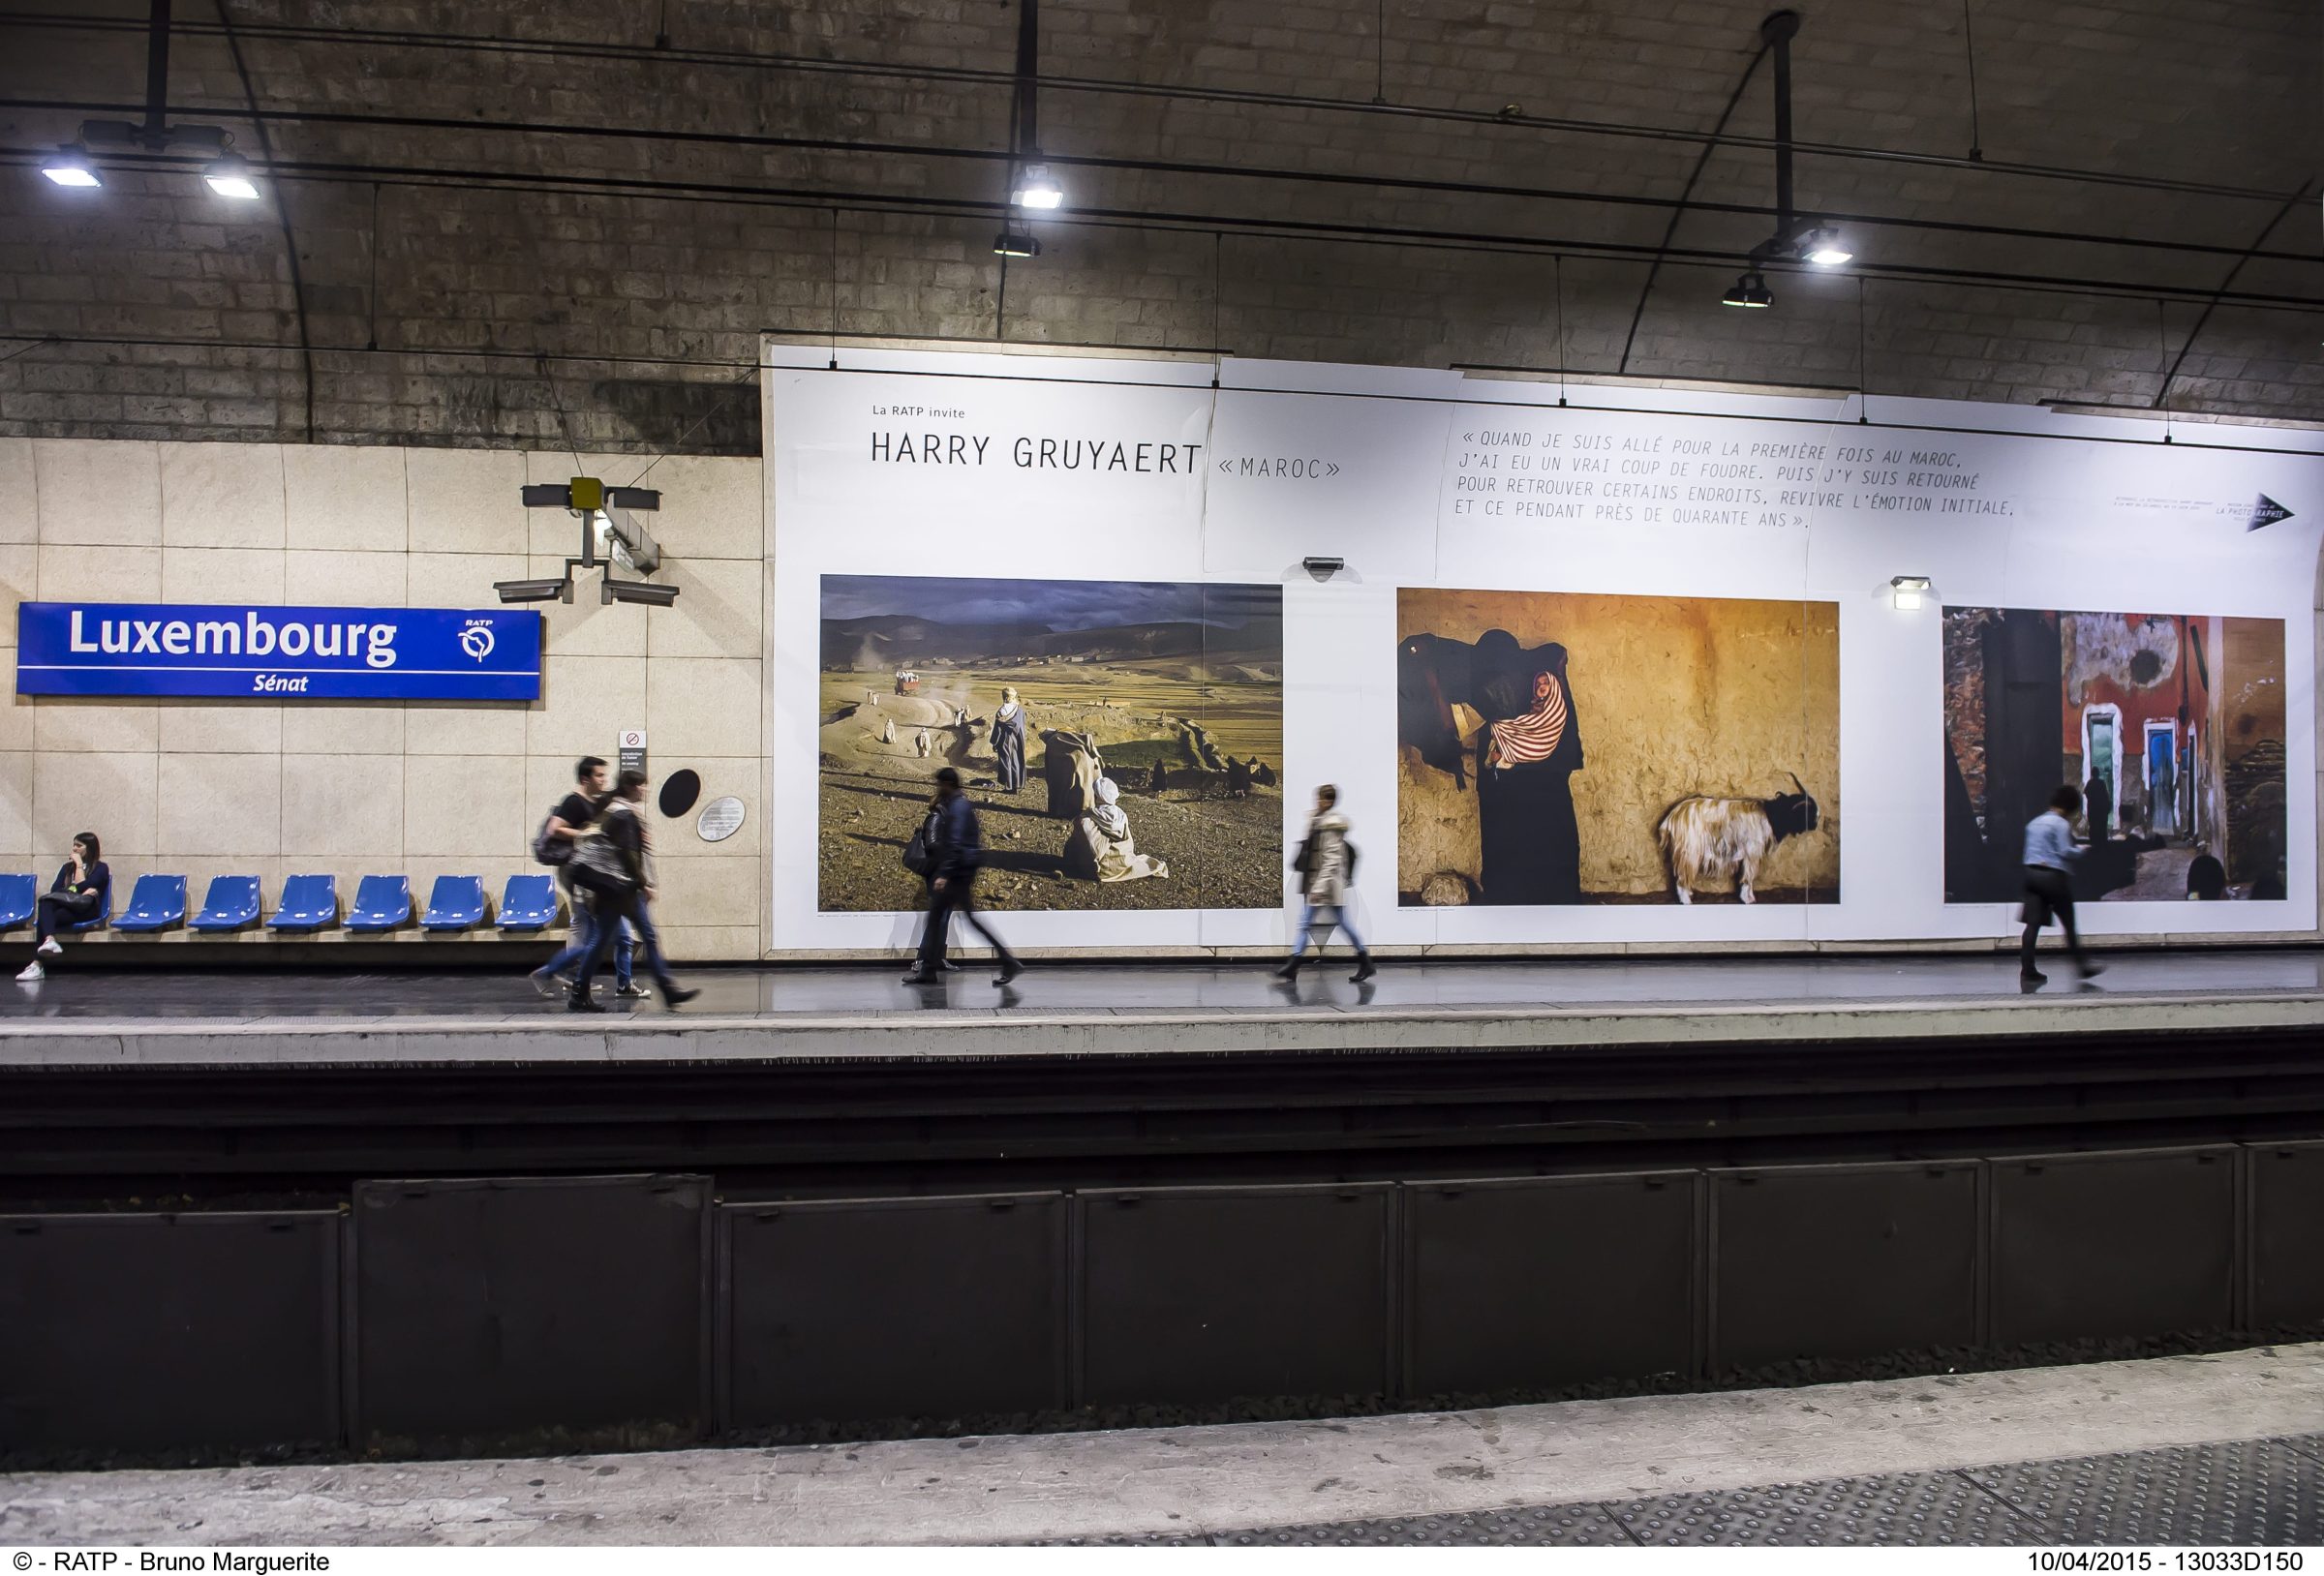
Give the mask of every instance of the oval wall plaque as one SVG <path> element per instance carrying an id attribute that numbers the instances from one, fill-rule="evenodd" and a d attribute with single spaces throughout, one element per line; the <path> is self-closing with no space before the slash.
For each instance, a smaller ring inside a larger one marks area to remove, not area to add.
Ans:
<path id="1" fill-rule="evenodd" d="M 744 802 L 735 796 L 724 796 L 712 801 L 703 807 L 697 822 L 697 833 L 704 841 L 715 842 L 724 840 L 741 828 L 745 819 Z"/>

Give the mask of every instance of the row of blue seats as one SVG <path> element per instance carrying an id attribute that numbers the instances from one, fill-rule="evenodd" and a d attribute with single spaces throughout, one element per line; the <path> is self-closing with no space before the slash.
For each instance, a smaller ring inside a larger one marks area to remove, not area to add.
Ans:
<path id="1" fill-rule="evenodd" d="M 260 881 L 256 876 L 223 876 L 212 879 L 200 911 L 188 920 L 188 880 L 182 875 L 146 874 L 138 877 L 126 909 L 116 918 L 111 914 L 109 889 L 97 915 L 63 928 L 76 932 L 109 927 L 119 931 L 153 932 L 187 924 L 196 931 L 231 933 L 259 923 L 261 907 Z M 335 877 L 323 874 L 290 876 L 267 927 L 283 932 L 316 932 L 342 924 Z M 408 878 L 402 876 L 364 876 L 343 924 L 350 932 L 378 932 L 397 929 L 411 921 L 413 906 Z M 474 876 L 439 876 L 418 925 L 429 932 L 455 933 L 473 929 L 486 921 L 486 899 L 482 878 Z M 556 922 L 561 906 L 553 878 L 545 873 L 511 876 L 502 894 L 497 928 L 505 933 L 537 933 Z M 29 874 L 0 875 L 0 931 L 23 924 L 32 918 L 39 894 L 37 878 Z"/>

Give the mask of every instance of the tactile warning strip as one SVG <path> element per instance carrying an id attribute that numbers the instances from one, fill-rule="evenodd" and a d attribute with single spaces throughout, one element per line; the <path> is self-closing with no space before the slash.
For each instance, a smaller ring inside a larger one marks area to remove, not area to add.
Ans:
<path id="1" fill-rule="evenodd" d="M 2055 1541 L 2074 1544 L 2265 1546 L 2324 1541 L 2324 1463 L 2310 1437 L 2241 1441 L 1969 1470 L 1963 1475 L 2006 1500 L 2018 1514 L 2035 1520 Z"/>
<path id="2" fill-rule="evenodd" d="M 1650 1545 L 1709 1547 L 1768 1546 L 2218 1545 L 2265 1546 L 2324 1543 L 2324 1434 L 1951 1470 L 1870 1475 L 1716 1493 L 1286 1526 L 1211 1533 L 1050 1540 L 1077 1544 L 1255 1547 Z"/>
<path id="3" fill-rule="evenodd" d="M 1564 1505 L 1388 1518 L 1213 1533 L 1210 1541 L 1219 1547 L 1493 1546 L 1526 1547 L 1628 1546 L 1632 1541 L 1602 1507 L 1592 1504 Z"/>
<path id="4" fill-rule="evenodd" d="M 1630 1501 L 1609 1506 L 1611 1513 L 1640 1543 L 1658 1546 L 1943 1546 L 2044 1542 L 2038 1528 L 1992 1494 L 1955 1472 L 1873 1474 L 1802 1484 Z"/>

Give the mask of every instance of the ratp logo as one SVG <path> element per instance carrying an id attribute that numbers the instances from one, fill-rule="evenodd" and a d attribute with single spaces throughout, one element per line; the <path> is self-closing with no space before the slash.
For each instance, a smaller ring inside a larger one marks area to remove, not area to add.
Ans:
<path id="1" fill-rule="evenodd" d="M 495 639 L 491 627 L 484 623 L 472 623 L 462 630 L 458 638 L 463 651 L 480 666 L 495 649 Z"/>

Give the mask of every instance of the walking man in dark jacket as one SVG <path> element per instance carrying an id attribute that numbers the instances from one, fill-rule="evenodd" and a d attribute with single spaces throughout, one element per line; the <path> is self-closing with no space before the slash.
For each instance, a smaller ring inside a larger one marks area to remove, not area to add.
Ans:
<path id="1" fill-rule="evenodd" d="M 981 831 L 974 806 L 962 790 L 959 773 L 948 766 L 936 773 L 937 791 L 929 821 L 931 864 L 929 879 L 931 898 L 913 973 L 904 976 L 904 984 L 921 985 L 939 983 L 944 967 L 950 918 L 957 909 L 998 956 L 998 969 L 994 984 L 1005 986 L 1022 972 L 1022 965 L 973 908 L 973 882 L 983 857 Z"/>
<path id="2" fill-rule="evenodd" d="M 572 863 L 575 889 L 587 897 L 594 919 L 591 942 L 568 994 L 568 1011 L 605 1012 L 590 993 L 592 981 L 625 922 L 634 926 L 644 944 L 647 964 L 660 986 L 665 1007 L 672 1010 L 699 994 L 698 989 L 681 987 L 671 975 L 646 909 L 655 889 L 650 838 L 638 811 L 648 779 L 640 770 L 623 770 L 615 790 L 600 808 L 599 832 L 577 847 Z"/>

